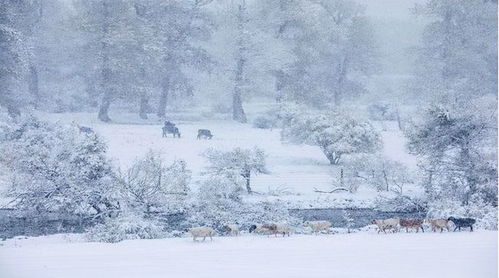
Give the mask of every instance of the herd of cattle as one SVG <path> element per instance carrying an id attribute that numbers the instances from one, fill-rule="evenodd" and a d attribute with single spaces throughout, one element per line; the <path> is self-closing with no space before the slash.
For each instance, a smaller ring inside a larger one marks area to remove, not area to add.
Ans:
<path id="1" fill-rule="evenodd" d="M 416 233 L 420 230 L 424 232 L 423 226 L 425 222 L 430 225 L 433 232 L 439 231 L 443 233 L 444 229 L 450 231 L 449 223 L 452 222 L 454 226 L 454 231 L 469 227 L 471 232 L 476 221 L 474 218 L 460 218 L 450 217 L 447 219 L 402 219 L 397 217 L 381 220 L 373 220 L 369 223 L 376 225 L 379 233 L 382 232 L 386 233 L 387 231 L 398 232 L 405 227 L 406 232 L 409 232 L 409 229 L 415 229 Z M 249 233 L 272 235 L 290 236 L 292 228 L 288 224 L 270 223 L 264 224 L 254 224 L 249 227 Z M 188 229 L 195 242 L 199 238 L 203 238 L 203 242 L 208 236 L 211 240 L 216 233 L 212 227 L 204 226 Z M 304 226 L 309 227 L 313 234 L 325 233 L 329 233 L 332 223 L 328 221 L 305 221 Z M 225 234 L 233 236 L 241 235 L 239 225 L 233 224 L 228 224 L 221 227 Z"/>
<path id="2" fill-rule="evenodd" d="M 172 134 L 175 139 L 175 137 L 180 138 L 181 134 L 178 128 L 175 124 L 169 121 L 165 121 L 163 126 L 162 129 L 162 137 L 167 137 L 168 134 Z M 197 139 L 211 139 L 214 137 L 213 136 L 210 130 L 206 129 L 198 129 Z"/>

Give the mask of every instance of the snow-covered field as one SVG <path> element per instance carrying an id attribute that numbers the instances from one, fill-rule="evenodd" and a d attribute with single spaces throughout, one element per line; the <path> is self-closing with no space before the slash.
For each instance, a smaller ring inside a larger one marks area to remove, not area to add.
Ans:
<path id="1" fill-rule="evenodd" d="M 209 277 L 219 278 L 228 277 L 256 277 L 260 278 L 269 277 L 304 278 L 357 277 L 382 278 L 399 277 L 410 278 L 450 277 L 457 278 L 462 277 L 497 278 L 497 232 L 487 231 L 444 233 L 417 233 L 379 234 L 367 232 L 351 234 L 322 235 L 318 236 L 306 235 L 293 235 L 288 238 L 257 236 L 242 236 L 237 238 L 217 237 L 212 241 L 194 243 L 190 238 L 173 238 L 167 239 L 126 241 L 115 244 L 81 242 L 72 235 L 57 235 L 44 237 L 23 239 L 11 239 L 1 243 L 0 250 L 0 277 L 11 278 L 105 277 L 109 278 L 146 277 L 196 278 Z"/>
<path id="2" fill-rule="evenodd" d="M 179 126 L 183 138 L 161 138 L 161 122 L 153 119 L 145 121 L 138 119 L 137 114 L 118 113 L 114 122 L 106 124 L 97 120 L 95 114 L 87 113 L 49 114 L 44 113 L 43 118 L 63 123 L 75 122 L 91 127 L 104 138 L 109 147 L 110 156 L 118 167 L 127 168 L 138 158 L 142 157 L 150 150 L 162 153 L 164 160 L 184 159 L 193 174 L 193 185 L 202 178 L 202 173 L 208 162 L 200 155 L 207 149 L 211 147 L 223 150 L 230 150 L 235 147 L 251 148 L 257 146 L 267 153 L 267 164 L 270 174 L 253 176 L 252 188 L 267 198 L 276 198 L 293 202 L 296 207 L 334 207 L 348 206 L 369 207 L 377 192 L 371 188 L 361 186 L 356 194 L 345 193 L 323 194 L 314 192 L 315 188 L 325 191 L 332 189 L 334 180 L 338 185 L 340 168 L 331 166 L 319 148 L 314 146 L 288 144 L 280 141 L 280 130 L 268 130 L 253 128 L 251 124 L 242 124 L 226 120 L 198 120 L 191 116 L 172 120 Z M 383 153 L 387 158 L 401 162 L 412 168 L 417 164 L 415 158 L 406 152 L 404 135 L 397 129 L 395 121 L 378 125 L 384 141 Z M 213 140 L 196 140 L 197 130 L 202 128 L 211 130 L 214 135 Z M 409 193 L 418 189 L 408 187 L 404 192 Z"/>

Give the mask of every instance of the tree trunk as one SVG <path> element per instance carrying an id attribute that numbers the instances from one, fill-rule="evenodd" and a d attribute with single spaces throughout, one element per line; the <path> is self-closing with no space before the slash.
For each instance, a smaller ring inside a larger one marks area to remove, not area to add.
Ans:
<path id="1" fill-rule="evenodd" d="M 148 101 L 150 100 L 144 95 L 142 95 L 140 101 L 140 108 L 139 115 L 141 119 L 148 119 L 148 115 L 147 114 L 149 106 Z"/>
<path id="2" fill-rule="evenodd" d="M 275 99 L 278 104 L 282 103 L 284 97 L 283 95 L 284 79 L 284 71 L 281 69 L 276 72 L 275 88 L 276 92 Z"/>
<path id="3" fill-rule="evenodd" d="M 241 94 L 240 89 L 236 86 L 233 96 L 233 120 L 237 121 L 241 123 L 245 123 L 248 121 L 247 120 L 242 104 Z"/>
<path id="4" fill-rule="evenodd" d="M 169 86 L 167 82 L 164 82 L 162 86 L 162 93 L 161 91 L 158 107 L 157 116 L 160 118 L 165 118 L 166 114 L 166 109 L 169 93 Z"/>
<path id="5" fill-rule="evenodd" d="M 232 111 L 233 113 L 233 120 L 243 123 L 247 123 L 247 119 L 242 105 L 242 90 L 244 78 L 245 55 L 244 54 L 246 48 L 244 44 L 243 36 L 245 36 L 245 10 L 246 8 L 244 0 L 241 5 L 239 5 L 237 20 L 238 20 L 238 36 L 237 47 L 238 55 L 236 63 L 235 81 L 235 85 L 233 95 Z"/>
<path id="6" fill-rule="evenodd" d="M 340 186 L 343 187 L 344 187 L 344 171 L 342 167 L 340 170 Z"/>
<path id="7" fill-rule="evenodd" d="M 396 111 L 396 117 L 399 130 L 403 130 L 403 128 L 400 116 L 399 108 L 397 108 Z"/>
<path id="8" fill-rule="evenodd" d="M 331 165 L 338 165 L 341 157 L 341 154 L 335 152 L 331 153 L 326 152 L 326 151 L 323 147 L 322 149 L 323 151 L 329 161 Z"/>
<path id="9" fill-rule="evenodd" d="M 338 77 L 336 87 L 334 93 L 334 108 L 338 108 L 341 106 L 343 95 L 343 88 L 347 72 L 347 67 L 348 59 L 345 57 L 342 62 L 338 65 Z"/>
<path id="10" fill-rule="evenodd" d="M 248 194 L 252 194 L 252 190 L 250 182 L 251 182 L 251 170 L 247 169 L 246 168 L 243 172 L 242 176 L 245 178 L 246 182 L 246 189 L 248 193 Z"/>
<path id="11" fill-rule="evenodd" d="M 385 181 L 386 189 L 387 193 L 389 190 L 389 184 L 387 174 L 385 170 L 382 171 L 384 180 Z"/>
<path id="12" fill-rule="evenodd" d="M 33 95 L 34 99 L 34 107 L 37 108 L 40 100 L 39 91 L 39 80 L 38 71 L 35 65 L 31 63 L 30 70 L 29 90 L 32 95 Z"/>
<path id="13" fill-rule="evenodd" d="M 103 9 L 103 15 L 104 21 L 102 27 L 103 37 L 101 42 L 102 54 L 102 70 L 101 68 L 102 82 L 101 86 L 102 92 L 102 100 L 98 114 L 98 119 L 104 122 L 110 122 L 111 120 L 108 114 L 111 102 L 112 96 L 112 92 L 109 84 L 111 81 L 111 74 L 109 47 L 107 40 L 110 32 L 109 27 L 110 26 L 109 19 L 110 15 L 109 6 L 107 1 L 102 1 Z"/>
<path id="14" fill-rule="evenodd" d="M 105 94 L 102 100 L 98 114 L 98 119 L 104 122 L 110 122 L 111 120 L 108 114 L 109 108 L 111 103 L 110 98 L 106 95 Z"/>

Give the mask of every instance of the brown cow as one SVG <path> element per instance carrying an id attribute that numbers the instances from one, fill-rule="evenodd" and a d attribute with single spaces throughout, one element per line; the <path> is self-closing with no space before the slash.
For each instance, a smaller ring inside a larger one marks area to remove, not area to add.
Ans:
<path id="1" fill-rule="evenodd" d="M 423 224 L 423 220 L 421 219 L 400 219 L 400 225 L 401 227 L 405 227 L 406 231 L 407 233 L 409 229 L 410 228 L 415 228 L 416 230 L 416 232 L 418 232 L 420 228 L 424 233 Z"/>

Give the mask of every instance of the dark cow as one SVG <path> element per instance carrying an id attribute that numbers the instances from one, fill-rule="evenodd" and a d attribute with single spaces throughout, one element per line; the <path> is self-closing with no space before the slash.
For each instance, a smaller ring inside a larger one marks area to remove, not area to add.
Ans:
<path id="1" fill-rule="evenodd" d="M 424 233 L 423 224 L 423 220 L 419 219 L 400 219 L 400 226 L 404 228 L 405 227 L 407 233 L 409 228 L 415 228 L 416 230 L 416 232 L 418 232 L 420 228 Z"/>
<path id="2" fill-rule="evenodd" d="M 458 229 L 461 230 L 461 227 L 466 228 L 464 227 L 469 227 L 471 232 L 473 231 L 473 224 L 475 224 L 476 220 L 472 218 L 460 218 L 450 217 L 446 220 L 453 222 L 455 226 L 454 232 L 455 231 Z"/>
<path id="3" fill-rule="evenodd" d="M 197 138 L 198 140 L 203 138 L 206 139 L 212 139 L 213 135 L 212 135 L 210 130 L 206 129 L 199 129 L 198 132 Z"/>
<path id="4" fill-rule="evenodd" d="M 173 134 L 174 139 L 176 137 L 180 138 L 181 135 L 178 128 L 175 125 L 175 124 L 168 121 L 165 121 L 164 125 L 162 128 L 162 137 L 167 137 L 167 134 Z"/>
<path id="5" fill-rule="evenodd" d="M 90 134 L 94 133 L 93 129 L 89 127 L 83 126 L 81 126 L 78 124 L 75 125 L 77 126 L 80 133 L 83 133 Z"/>

